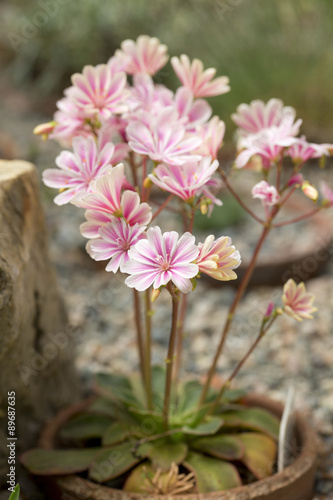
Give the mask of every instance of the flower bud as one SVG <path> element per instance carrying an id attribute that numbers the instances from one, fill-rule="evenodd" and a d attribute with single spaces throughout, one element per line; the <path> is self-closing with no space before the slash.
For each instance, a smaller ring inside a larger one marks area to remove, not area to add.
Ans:
<path id="1" fill-rule="evenodd" d="M 49 121 L 51 122 L 41 124 L 36 126 L 33 131 L 34 135 L 40 135 L 44 138 L 42 139 L 47 139 L 49 134 L 53 132 L 55 125 L 56 127 L 56 122 L 54 121 Z"/>
<path id="2" fill-rule="evenodd" d="M 151 295 L 151 301 L 152 303 L 156 301 L 160 294 L 160 289 L 153 289 Z"/>
<path id="3" fill-rule="evenodd" d="M 296 174 L 292 176 L 289 181 L 288 184 L 289 187 L 297 185 L 300 186 L 303 184 L 304 180 L 302 174 Z"/>
<path id="4" fill-rule="evenodd" d="M 143 185 L 145 189 L 146 189 L 150 188 L 153 184 L 149 177 L 146 177 L 143 182 Z"/>
<path id="5" fill-rule="evenodd" d="M 302 185 L 302 189 L 305 195 L 310 199 L 315 202 L 317 201 L 318 197 L 318 192 L 316 188 L 311 184 L 307 181 L 304 181 Z"/>
<path id="6" fill-rule="evenodd" d="M 269 318 L 271 315 L 274 309 L 274 303 L 271 301 L 270 301 L 267 308 L 264 316 L 265 318 Z"/>
<path id="7" fill-rule="evenodd" d="M 326 154 L 325 156 L 324 154 L 320 157 L 319 162 L 319 166 L 321 169 L 325 168 L 327 160 Z"/>
<path id="8" fill-rule="evenodd" d="M 200 210 L 202 215 L 206 215 L 208 211 L 208 206 L 206 202 L 201 202 L 200 206 Z"/>

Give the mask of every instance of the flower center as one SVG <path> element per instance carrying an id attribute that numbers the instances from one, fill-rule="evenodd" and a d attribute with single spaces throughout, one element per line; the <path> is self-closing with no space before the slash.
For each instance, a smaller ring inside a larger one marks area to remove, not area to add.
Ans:
<path id="1" fill-rule="evenodd" d="M 131 246 L 130 242 L 127 241 L 120 238 L 117 239 L 117 244 L 121 247 L 123 251 L 128 251 L 131 247 Z"/>
<path id="2" fill-rule="evenodd" d="M 156 257 L 156 261 L 159 265 L 162 271 L 167 271 L 169 270 L 171 266 L 169 260 L 169 255 L 166 256 L 166 258 L 160 255 Z"/>

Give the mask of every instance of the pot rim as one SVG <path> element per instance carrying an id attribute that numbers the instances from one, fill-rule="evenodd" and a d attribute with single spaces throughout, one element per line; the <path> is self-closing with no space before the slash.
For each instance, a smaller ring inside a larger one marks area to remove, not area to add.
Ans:
<path id="1" fill-rule="evenodd" d="M 203 494 L 193 493 L 174 496 L 166 495 L 151 495 L 136 493 L 131 493 L 105 486 L 80 477 L 76 475 L 60 476 L 54 478 L 58 486 L 72 493 L 80 491 L 82 498 L 100 498 L 91 495 L 98 490 L 101 494 L 101 499 L 108 498 L 116 500 L 171 500 L 176 498 L 180 500 L 204 500 L 208 499 L 217 500 L 236 500 L 266 499 L 269 494 L 275 494 L 284 495 L 282 491 L 292 483 L 299 481 L 302 477 L 307 476 L 308 486 L 312 486 L 317 463 L 318 436 L 313 428 L 298 410 L 293 413 L 296 437 L 300 445 L 300 452 L 295 460 L 282 471 L 274 474 L 268 478 L 262 479 L 248 485 L 244 485 L 230 490 L 212 492 Z M 46 450 L 53 448 L 58 429 L 72 416 L 86 408 L 97 396 L 91 397 L 62 410 L 46 425 L 41 434 L 38 445 Z M 241 399 L 248 406 L 256 406 L 273 411 L 281 419 L 284 404 L 253 392 Z M 283 498 L 282 495 L 274 498 Z M 102 495 L 108 493 L 108 497 Z M 311 497 L 300 497 L 305 499 Z"/>

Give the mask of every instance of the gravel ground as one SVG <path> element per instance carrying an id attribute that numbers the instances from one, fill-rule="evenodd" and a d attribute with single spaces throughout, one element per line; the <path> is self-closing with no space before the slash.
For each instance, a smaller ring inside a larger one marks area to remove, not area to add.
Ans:
<path id="1" fill-rule="evenodd" d="M 267 394 L 274 398 L 284 401 L 289 386 L 295 386 L 295 406 L 310 418 L 323 439 L 320 451 L 321 460 L 318 472 L 314 499 L 333 499 L 333 380 L 332 375 L 333 353 L 332 319 L 333 303 L 333 263 L 329 260 L 325 274 L 307 282 L 308 290 L 316 294 L 316 304 L 319 309 L 314 320 L 297 323 L 289 317 L 281 317 L 238 375 L 235 385 L 249 390 Z M 41 188 L 50 234 L 51 257 L 58 271 L 60 289 L 68 308 L 70 323 L 78 328 L 76 363 L 84 381 L 90 381 L 92 373 L 99 370 L 132 371 L 138 368 L 133 331 L 133 319 L 131 313 L 132 293 L 123 283 L 123 277 L 105 272 L 102 266 L 92 261 L 84 252 L 85 240 L 81 237 L 78 227 L 83 218 L 82 212 L 72 206 L 59 208 L 52 204 L 49 190 Z M 224 318 L 236 289 L 226 284 L 214 290 L 202 279 L 196 291 L 189 296 L 189 311 L 185 327 L 185 347 L 183 369 L 186 374 L 204 374 L 208 368 L 218 341 Z M 36 163 L 39 170 L 52 166 L 59 147 L 51 142 L 44 143 L 30 135 L 34 126 L 50 117 L 40 116 L 31 110 L 24 95 L 17 95 L 7 89 L 6 99 L 0 106 L 3 128 L 0 132 L 0 147 L 3 155 L 32 160 Z M 270 298 L 280 302 L 281 288 L 261 287 L 249 291 L 244 298 L 228 340 L 219 369 L 221 375 L 228 375 L 256 335 L 261 317 Z M 154 320 L 153 362 L 162 362 L 166 355 L 170 317 L 170 300 L 165 291 L 154 305 Z M 324 171 L 325 178 L 333 178 L 332 172 Z M 242 239 L 246 234 L 245 228 L 241 234 Z"/>

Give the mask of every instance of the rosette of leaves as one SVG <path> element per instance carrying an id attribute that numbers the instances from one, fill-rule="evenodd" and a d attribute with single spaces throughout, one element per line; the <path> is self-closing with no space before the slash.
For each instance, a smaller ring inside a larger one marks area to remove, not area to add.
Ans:
<path id="1" fill-rule="evenodd" d="M 198 403 L 202 388 L 199 381 L 187 381 L 172 396 L 171 410 L 168 423 L 164 421 L 162 412 L 165 381 L 165 371 L 160 367 L 154 367 L 152 376 L 153 386 L 153 409 L 148 410 L 145 404 L 144 390 L 138 377 L 131 377 L 109 374 L 96 375 L 97 397 L 82 412 L 74 416 L 60 429 L 58 437 L 61 448 L 52 450 L 32 449 L 21 456 L 22 463 L 35 475 L 61 475 L 77 473 L 96 482 L 133 492 L 144 493 L 174 494 L 189 492 L 201 493 L 226 490 L 270 476 L 274 471 L 280 420 L 265 409 L 245 406 L 242 402 L 245 392 L 237 390 L 226 390 L 218 408 L 214 408 L 215 392 L 210 390 L 204 405 L 198 408 Z"/>

